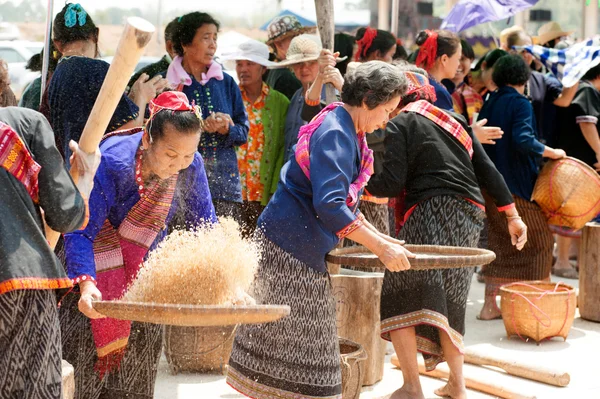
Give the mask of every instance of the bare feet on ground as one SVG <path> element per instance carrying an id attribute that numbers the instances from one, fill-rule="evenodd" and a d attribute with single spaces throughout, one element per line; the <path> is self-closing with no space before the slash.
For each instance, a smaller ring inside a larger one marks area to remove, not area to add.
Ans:
<path id="1" fill-rule="evenodd" d="M 417 389 L 411 389 L 410 387 L 404 386 L 403 387 L 393 393 L 389 398 L 390 399 L 425 399 L 423 392 Z"/>
<path id="2" fill-rule="evenodd" d="M 484 305 L 478 317 L 479 320 L 485 320 L 483 321 L 498 319 L 502 317 L 501 311 L 497 308 L 493 302 L 491 303 L 484 303 Z"/>
<path id="3" fill-rule="evenodd" d="M 435 394 L 441 397 L 448 397 L 454 399 L 466 399 L 467 397 L 466 389 L 464 385 L 461 387 L 450 381 L 446 385 L 434 391 Z"/>

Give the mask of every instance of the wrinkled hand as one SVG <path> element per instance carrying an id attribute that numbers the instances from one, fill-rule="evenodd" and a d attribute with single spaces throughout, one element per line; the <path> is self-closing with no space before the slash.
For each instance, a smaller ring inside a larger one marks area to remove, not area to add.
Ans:
<path id="1" fill-rule="evenodd" d="M 161 76 L 157 75 L 150 79 L 146 73 L 143 73 L 133 85 L 130 91 L 130 97 L 136 104 L 139 100 L 147 104 L 165 89 L 168 87 L 168 81 Z"/>
<path id="2" fill-rule="evenodd" d="M 234 305 L 251 306 L 256 305 L 256 300 L 244 291 L 240 289 L 237 289 L 234 299 L 232 300 L 232 304 Z"/>
<path id="3" fill-rule="evenodd" d="M 519 251 L 523 248 L 527 241 L 527 227 L 524 223 L 521 218 L 517 218 L 513 219 L 508 219 L 508 229 L 510 234 L 512 245 L 516 246 Z"/>
<path id="4" fill-rule="evenodd" d="M 561 149 L 553 149 L 553 150 L 549 156 L 549 158 L 557 160 L 557 159 L 561 159 L 566 157 L 567 156 L 565 151 Z"/>
<path id="5" fill-rule="evenodd" d="M 416 256 L 401 245 L 390 242 L 386 240 L 380 246 L 376 254 L 381 261 L 389 271 L 394 272 L 407 270 L 411 268 L 408 258 L 413 258 Z"/>
<path id="6" fill-rule="evenodd" d="M 326 66 L 324 71 L 322 75 L 323 75 L 323 84 L 329 83 L 333 85 L 335 89 L 341 92 L 344 82 L 343 78 L 340 71 L 334 66 Z"/>
<path id="7" fill-rule="evenodd" d="M 218 133 L 224 135 L 229 134 L 229 128 L 234 125 L 232 118 L 227 114 L 218 112 L 212 114 L 204 120 L 204 131 L 212 133 Z"/>
<path id="8" fill-rule="evenodd" d="M 77 176 L 77 181 L 76 185 L 80 192 L 84 198 L 89 198 L 91 192 L 93 188 L 94 177 L 101 160 L 101 154 L 98 147 L 95 152 L 90 154 L 85 152 L 80 149 L 77 142 L 71 140 L 69 143 L 69 147 L 72 153 L 70 158 L 71 168 L 71 172 L 73 176 Z"/>
<path id="9" fill-rule="evenodd" d="M 496 140 L 501 139 L 503 135 L 503 131 L 498 127 L 484 127 L 487 123 L 487 119 L 483 119 L 479 121 L 472 125 L 473 133 L 482 144 L 489 144 L 494 145 Z"/>
<path id="10" fill-rule="evenodd" d="M 324 73 L 326 67 L 329 66 L 335 67 L 336 63 L 336 59 L 338 58 L 340 53 L 338 52 L 333 53 L 332 51 L 327 49 L 323 49 L 320 54 L 318 58 L 319 69 L 319 73 Z"/>
<path id="11" fill-rule="evenodd" d="M 105 318 L 105 316 L 99 313 L 94 309 L 92 305 L 92 301 L 102 299 L 102 294 L 98 289 L 93 281 L 84 281 L 79 283 L 81 297 L 78 303 L 78 307 L 81 312 L 90 319 L 94 319 Z"/>

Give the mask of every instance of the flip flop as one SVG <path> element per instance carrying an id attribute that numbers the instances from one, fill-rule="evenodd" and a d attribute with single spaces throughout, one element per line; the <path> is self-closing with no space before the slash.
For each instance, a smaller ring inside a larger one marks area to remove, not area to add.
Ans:
<path id="1" fill-rule="evenodd" d="M 577 270 L 573 268 L 552 268 L 552 274 L 558 277 L 570 279 L 578 279 L 579 277 Z"/>

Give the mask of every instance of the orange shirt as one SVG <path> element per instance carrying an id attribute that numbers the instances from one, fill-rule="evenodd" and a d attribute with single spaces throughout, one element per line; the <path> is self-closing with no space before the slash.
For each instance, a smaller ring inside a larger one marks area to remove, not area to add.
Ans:
<path id="1" fill-rule="evenodd" d="M 265 105 L 265 100 L 269 92 L 269 86 L 263 82 L 261 95 L 252 104 L 248 99 L 247 95 L 243 87 L 240 87 L 250 126 L 247 143 L 237 148 L 237 155 L 240 178 L 242 189 L 242 199 L 245 201 L 261 201 L 264 187 L 260 180 L 260 163 L 262 158 L 264 146 L 264 134 L 262 116 L 262 111 Z"/>

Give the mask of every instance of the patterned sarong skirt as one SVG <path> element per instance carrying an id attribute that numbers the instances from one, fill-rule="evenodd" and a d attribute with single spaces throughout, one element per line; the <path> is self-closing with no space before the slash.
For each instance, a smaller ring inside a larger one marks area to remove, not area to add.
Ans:
<path id="1" fill-rule="evenodd" d="M 460 351 L 464 350 L 463 337 L 465 330 L 465 315 L 467 299 L 474 268 L 457 268 L 416 271 L 395 272 L 385 271 L 381 300 L 381 333 L 383 339 L 390 340 L 390 332 L 407 327 L 416 327 L 417 349 L 423 354 L 427 370 L 433 370 L 437 364 L 444 361 L 439 335 L 441 330 L 447 333 L 455 347 Z M 420 202 L 410 216 L 398 236 L 409 244 L 432 245 L 444 245 L 464 247 L 476 247 L 483 224 L 484 211 L 472 204 L 455 196 L 436 196 Z"/>
<path id="2" fill-rule="evenodd" d="M 328 274 L 315 271 L 270 241 L 261 231 L 257 230 L 253 236 L 263 244 L 262 258 L 251 292 L 258 304 L 274 304 L 289 305 L 292 309 L 290 315 L 276 322 L 266 324 L 244 325 L 238 329 L 229 363 L 227 381 L 234 389 L 251 398 L 258 399 L 341 398 L 341 377 L 340 356 L 336 323 L 335 303 Z"/>

